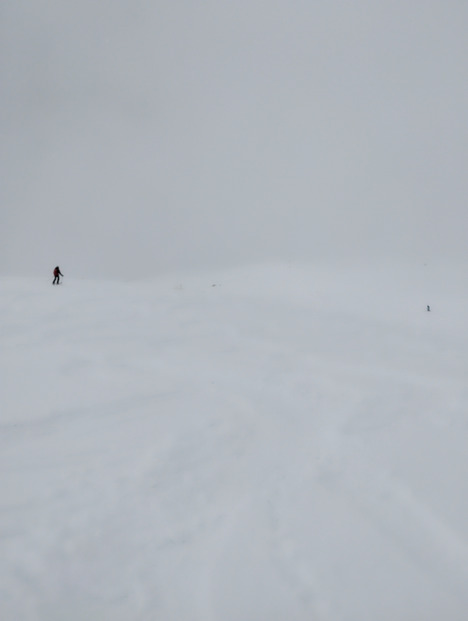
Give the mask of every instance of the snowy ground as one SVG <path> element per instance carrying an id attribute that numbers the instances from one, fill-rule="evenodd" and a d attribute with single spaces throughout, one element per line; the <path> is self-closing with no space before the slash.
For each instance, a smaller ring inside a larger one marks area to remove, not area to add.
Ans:
<path id="1" fill-rule="evenodd" d="M 0 279 L 1 362 L 0 427 L 0 615 L 4 621 L 416 621 L 465 620 L 468 615 L 468 332 L 468 283 L 450 270 L 423 265 L 410 269 L 332 269 L 298 266 L 263 266 L 222 273 L 168 278 L 142 283 L 95 282 L 66 279 L 61 287 L 30 280 Z"/>

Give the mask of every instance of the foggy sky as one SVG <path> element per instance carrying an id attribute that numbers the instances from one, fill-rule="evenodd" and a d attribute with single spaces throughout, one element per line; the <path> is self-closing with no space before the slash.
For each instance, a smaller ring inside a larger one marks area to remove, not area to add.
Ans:
<path id="1" fill-rule="evenodd" d="M 0 10 L 0 55 L 2 151 L 1 158 L 0 271 L 4 274 L 42 275 L 59 263 L 66 276 L 123 278 L 147 276 L 186 267 L 235 265 L 264 260 L 311 261 L 467 261 L 467 211 L 468 5 L 464 0 L 204 0 L 68 0 L 4 0 Z"/>

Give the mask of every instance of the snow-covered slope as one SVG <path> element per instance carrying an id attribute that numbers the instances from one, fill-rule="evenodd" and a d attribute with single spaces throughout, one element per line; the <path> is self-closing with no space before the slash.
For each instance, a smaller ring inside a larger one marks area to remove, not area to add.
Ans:
<path id="1" fill-rule="evenodd" d="M 465 620 L 468 612 L 468 466 L 467 454 L 468 352 L 466 283 L 449 271 L 423 266 L 412 269 L 329 269 L 313 267 L 265 266 L 223 273 L 169 278 L 143 283 L 92 282 L 67 279 L 60 288 L 47 282 L 1 279 L 0 546 L 0 616 L 7 621 L 173 621 L 330 621 Z"/>

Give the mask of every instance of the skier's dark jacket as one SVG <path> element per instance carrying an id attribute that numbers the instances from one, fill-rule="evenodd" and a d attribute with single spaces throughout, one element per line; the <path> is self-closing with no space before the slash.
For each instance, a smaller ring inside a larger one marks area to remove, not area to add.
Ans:
<path id="1" fill-rule="evenodd" d="M 62 275 L 58 266 L 54 269 L 53 273 L 55 277 L 60 276 L 58 275 L 63 276 L 63 273 Z"/>

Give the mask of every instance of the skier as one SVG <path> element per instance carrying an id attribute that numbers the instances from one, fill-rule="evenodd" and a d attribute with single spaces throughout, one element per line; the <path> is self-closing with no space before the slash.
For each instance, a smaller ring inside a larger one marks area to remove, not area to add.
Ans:
<path id="1" fill-rule="evenodd" d="M 64 277 L 60 270 L 59 266 L 56 266 L 53 272 L 54 276 L 53 285 L 58 284 L 60 284 L 60 276 Z"/>

